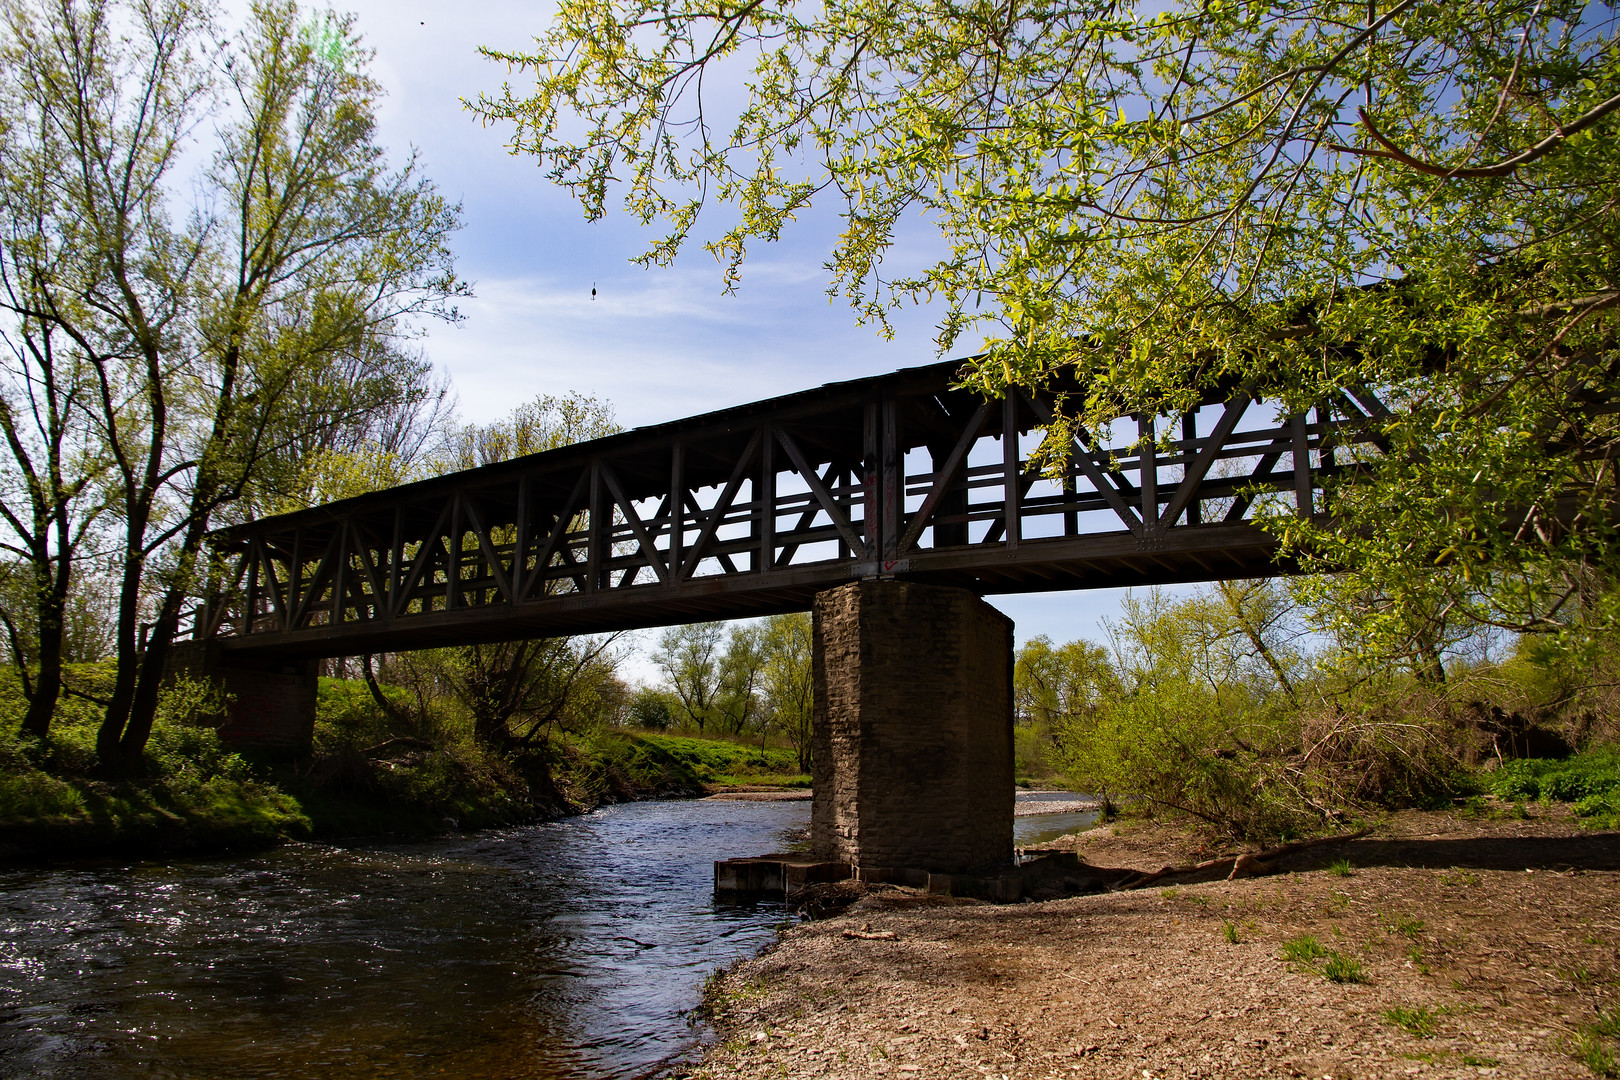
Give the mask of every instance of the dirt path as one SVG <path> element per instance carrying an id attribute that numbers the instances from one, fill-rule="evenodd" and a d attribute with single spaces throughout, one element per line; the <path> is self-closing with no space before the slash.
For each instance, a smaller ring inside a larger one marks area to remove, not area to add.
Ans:
<path id="1" fill-rule="evenodd" d="M 890 890 L 867 896 L 841 917 L 794 927 L 767 955 L 740 964 L 716 983 L 710 996 L 723 1041 L 691 1075 L 702 1077 L 1102 1077 L 1141 1080 L 1176 1077 L 1592 1077 L 1605 1060 L 1620 1060 L 1620 834 L 1584 834 L 1556 808 L 1527 820 L 1467 820 L 1438 814 L 1398 814 L 1367 839 L 1290 855 L 1274 875 L 1237 881 L 1169 882 L 1146 890 L 999 907 Z M 1151 869 L 1215 856 L 1184 831 L 1145 827 L 1090 834 L 1075 845 L 1094 864 Z M 1606 1013 L 1613 1038 L 1591 1031 Z M 1291 940 L 1299 960 L 1280 956 Z"/>

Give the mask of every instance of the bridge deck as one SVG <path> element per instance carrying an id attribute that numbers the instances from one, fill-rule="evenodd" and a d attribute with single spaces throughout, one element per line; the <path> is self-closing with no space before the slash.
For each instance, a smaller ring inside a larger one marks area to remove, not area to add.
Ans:
<path id="1" fill-rule="evenodd" d="M 1123 418 L 1106 431 L 1079 433 L 1067 468 L 1046 476 L 1031 459 L 1055 403 L 1046 393 L 989 402 L 950 386 L 959 363 L 952 361 L 816 389 L 617 435 L 231 528 L 214 538 L 227 570 L 220 589 L 201 610 L 195 631 L 230 649 L 294 656 L 344 655 L 514 638 L 615 630 L 806 609 L 814 593 L 856 578 L 886 576 L 964 586 L 989 594 L 1196 581 L 1278 573 L 1272 540 L 1251 522 L 1257 500 L 1270 497 L 1308 515 L 1318 508 L 1320 480 L 1345 467 L 1379 403 L 1363 393 L 1279 422 L 1275 410 L 1239 394 L 1182 416 Z"/>

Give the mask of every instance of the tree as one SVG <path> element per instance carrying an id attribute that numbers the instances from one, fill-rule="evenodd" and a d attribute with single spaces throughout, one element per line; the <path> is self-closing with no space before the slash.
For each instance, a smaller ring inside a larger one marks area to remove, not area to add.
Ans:
<path id="1" fill-rule="evenodd" d="M 794 749 L 800 773 L 808 773 L 812 766 L 812 741 L 814 708 L 813 639 L 811 617 L 803 612 L 768 617 L 762 626 L 759 646 L 764 660 L 760 679 L 764 706 L 770 725 L 784 737 Z"/>
<path id="2" fill-rule="evenodd" d="M 1386 601 L 1367 631 L 1396 637 L 1437 608 L 1503 628 L 1603 630 L 1617 621 L 1613 462 L 1620 448 L 1607 406 L 1619 385 L 1620 58 L 1612 9 L 1570 0 L 1247 3 L 1183 0 L 1140 13 L 1114 1 L 905 4 L 779 0 L 672 9 L 649 0 L 572 0 L 529 51 L 490 49 L 488 55 L 536 78 L 532 91 L 507 89 L 472 106 L 599 217 L 617 192 L 637 219 L 668 227 L 642 259 L 665 265 L 690 241 L 709 202 L 735 209 L 706 242 L 733 288 L 751 242 L 775 240 L 796 215 L 829 198 L 844 215 L 828 287 L 881 327 L 896 304 L 924 299 L 943 305 L 939 347 L 986 338 L 962 377 L 988 394 L 1075 377 L 1045 450 L 1062 458 L 1078 435 L 1121 414 L 1177 413 L 1241 387 L 1293 413 L 1312 405 L 1373 428 L 1382 445 L 1327 485 L 1332 529 L 1276 506 L 1267 524 L 1312 569 L 1349 570 Z M 938 229 L 931 265 L 890 278 L 882 267 L 915 217 Z M 1366 389 L 1392 407 L 1365 416 Z"/>
<path id="3" fill-rule="evenodd" d="M 49 172 L 34 147 L 13 145 L 0 133 L 0 223 L 9 233 L 0 242 L 0 286 L 4 307 L 17 315 L 8 333 L 3 334 L 6 356 L 0 371 L 0 427 L 9 456 L 0 472 L 0 521 L 8 533 L 0 548 L 18 561 L 7 567 L 0 609 L 7 645 L 27 702 L 21 731 L 46 739 L 62 686 L 62 667 L 73 629 L 69 605 L 85 600 L 79 587 L 79 559 L 107 505 L 103 485 L 110 464 L 88 423 L 94 387 L 89 366 L 49 319 L 40 317 L 43 278 L 51 266 L 69 258 L 39 227 L 48 215 L 53 193 L 44 178 Z"/>
<path id="4" fill-rule="evenodd" d="M 402 341 L 418 318 L 456 318 L 451 300 L 467 291 L 453 276 L 446 240 L 459 212 L 439 196 L 413 159 L 392 170 L 375 140 L 374 109 L 380 93 L 349 19 L 326 15 L 303 23 L 293 2 L 255 3 L 240 34 L 220 47 L 208 11 L 177 0 L 49 0 L 38 7 L 14 0 L 4 7 L 4 46 L 11 80 L 9 131 L 41 166 L 51 199 L 31 228 L 41 241 L 30 265 L 17 271 L 31 289 L 11 314 L 49 326 L 88 371 L 97 438 L 110 463 L 111 502 L 121 534 L 117 626 L 118 674 L 97 746 L 105 761 L 141 755 L 184 604 L 206 574 L 204 540 L 229 507 L 247 498 L 300 445 L 396 405 Z M 189 139 L 211 116 L 215 137 L 190 215 L 176 222 Z M 139 632 L 143 613 L 152 617 L 144 643 Z"/>
<path id="5" fill-rule="evenodd" d="M 760 719 L 760 686 L 766 662 L 761 629 L 751 625 L 733 625 L 727 635 L 726 647 L 718 666 L 718 687 L 714 700 L 716 720 L 728 734 L 741 736 Z"/>
<path id="6" fill-rule="evenodd" d="M 1029 639 L 1016 653 L 1014 669 L 1015 716 L 1019 723 L 1038 726 L 1054 733 L 1064 725 L 1094 712 L 1103 696 L 1117 688 L 1117 682 L 1105 649 L 1082 639 L 1056 647 L 1048 637 L 1042 635 Z"/>
<path id="7" fill-rule="evenodd" d="M 721 689 L 720 673 L 721 645 L 725 624 L 718 622 L 683 624 L 662 631 L 652 658 L 664 676 L 678 703 L 685 720 L 701 733 L 715 717 Z"/>

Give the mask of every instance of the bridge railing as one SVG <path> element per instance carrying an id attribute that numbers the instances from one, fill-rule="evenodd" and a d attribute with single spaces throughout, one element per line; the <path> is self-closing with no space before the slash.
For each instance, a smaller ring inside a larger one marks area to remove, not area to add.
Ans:
<path id="1" fill-rule="evenodd" d="M 1053 399 L 1022 392 L 992 403 L 951 387 L 953 364 L 843 384 L 612 437 L 236 527 L 215 538 L 221 573 L 195 631 L 237 648 L 335 655 L 516 636 L 582 632 L 802 609 L 817 590 L 860 577 L 896 575 L 962 585 L 991 593 L 1200 579 L 1274 572 L 1272 541 L 1251 523 L 1257 499 L 1271 498 L 1305 515 L 1320 511 L 1320 484 L 1372 448 L 1366 422 L 1383 408 L 1367 394 L 1279 421 L 1276 408 L 1238 394 L 1179 417 L 1125 417 L 1102 432 L 1079 431 L 1064 464 L 1037 454 Z"/>

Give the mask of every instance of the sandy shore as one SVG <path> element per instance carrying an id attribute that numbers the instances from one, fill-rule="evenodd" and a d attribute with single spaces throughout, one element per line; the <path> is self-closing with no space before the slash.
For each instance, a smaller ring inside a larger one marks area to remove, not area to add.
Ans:
<path id="1" fill-rule="evenodd" d="M 1000 907 L 880 887 L 838 917 L 793 927 L 766 955 L 739 963 L 713 985 L 709 999 L 720 1038 L 693 1077 L 1101 1077 L 1143 1080 L 1176 1077 L 1591 1077 L 1604 1052 L 1620 1058 L 1620 1039 L 1592 1034 L 1603 1015 L 1620 1019 L 1620 834 L 1584 834 L 1563 809 L 1536 810 L 1528 822 L 1414 813 L 1394 816 L 1365 840 L 1291 854 L 1272 875 L 1242 880 L 1166 880 L 1149 889 Z M 1084 834 L 1071 844 L 1093 865 L 1157 869 L 1221 855 L 1182 831 L 1145 826 Z"/>

